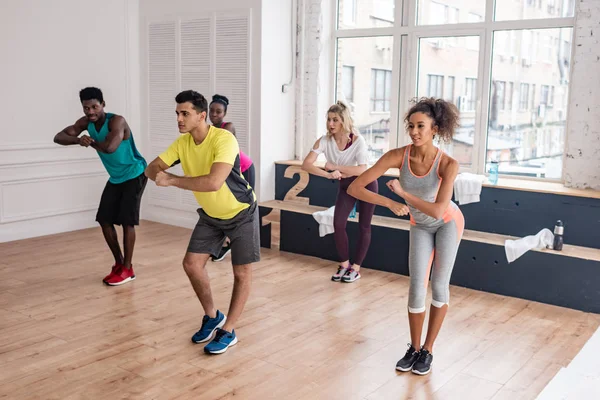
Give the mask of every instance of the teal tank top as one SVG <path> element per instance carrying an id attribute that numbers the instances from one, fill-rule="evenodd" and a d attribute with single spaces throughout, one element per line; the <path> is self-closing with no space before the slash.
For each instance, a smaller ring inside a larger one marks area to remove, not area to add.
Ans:
<path id="1" fill-rule="evenodd" d="M 114 153 L 105 153 L 98 151 L 99 156 L 110 177 L 109 182 L 116 184 L 122 183 L 129 180 L 137 177 L 143 173 L 147 165 L 146 161 L 136 148 L 132 131 L 129 138 L 122 141 Z M 90 122 L 87 128 L 89 134 L 91 138 L 98 142 L 103 142 L 106 138 L 109 132 L 109 121 L 115 115 L 111 113 L 106 113 L 106 118 L 99 132 L 97 131 L 94 123 Z"/>

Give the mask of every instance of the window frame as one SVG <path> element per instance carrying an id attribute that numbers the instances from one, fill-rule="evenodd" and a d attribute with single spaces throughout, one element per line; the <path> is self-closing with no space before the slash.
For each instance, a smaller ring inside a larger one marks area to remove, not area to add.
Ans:
<path id="1" fill-rule="evenodd" d="M 388 36 L 393 37 L 392 80 L 390 107 L 390 123 L 389 150 L 408 144 L 410 140 L 404 131 L 403 117 L 408 107 L 410 99 L 416 97 L 417 91 L 419 44 L 421 38 L 436 37 L 479 36 L 479 57 L 476 89 L 477 93 L 475 108 L 476 117 L 475 124 L 476 133 L 474 139 L 471 168 L 461 167 L 461 172 L 471 172 L 479 174 L 486 174 L 486 158 L 492 77 L 493 45 L 493 32 L 498 31 L 510 31 L 563 28 L 572 28 L 570 51 L 572 61 L 574 48 L 573 43 L 575 32 L 575 16 L 514 20 L 494 20 L 495 6 L 496 0 L 485 0 L 485 13 L 481 22 L 447 24 L 443 25 L 417 25 L 417 9 L 419 0 L 395 0 L 393 27 L 353 28 L 340 29 L 338 25 L 339 19 L 339 0 L 330 0 L 332 9 L 332 36 L 330 52 L 332 59 L 330 66 L 331 88 L 332 98 L 336 100 L 337 86 L 336 72 L 337 58 L 337 39 Z M 520 93 L 517 81 L 512 81 L 511 106 L 505 105 L 505 110 L 520 111 Z M 518 179 L 540 180 L 549 182 L 562 180 L 558 179 L 519 176 Z M 508 36 L 511 52 L 513 48 L 514 33 Z M 513 56 L 521 58 L 521 51 L 517 48 Z M 566 102 L 568 105 L 572 90 L 569 89 Z M 505 100 L 509 84 L 508 80 L 505 84 Z M 568 130 L 568 119 L 565 128 L 565 137 Z M 510 178 L 515 176 L 501 174 L 501 176 Z"/>

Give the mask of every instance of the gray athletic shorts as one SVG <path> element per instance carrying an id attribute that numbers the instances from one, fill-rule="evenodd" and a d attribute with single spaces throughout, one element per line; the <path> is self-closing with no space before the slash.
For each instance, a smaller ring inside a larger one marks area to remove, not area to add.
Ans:
<path id="1" fill-rule="evenodd" d="M 243 210 L 231 219 L 218 219 L 210 217 L 200 208 L 197 211 L 199 215 L 199 220 L 192 234 L 187 251 L 193 253 L 210 254 L 214 256 L 218 255 L 226 236 L 230 238 L 231 243 L 232 265 L 242 265 L 249 264 L 260 261 L 260 250 L 259 217 L 257 203 L 255 202 L 248 208 Z"/>

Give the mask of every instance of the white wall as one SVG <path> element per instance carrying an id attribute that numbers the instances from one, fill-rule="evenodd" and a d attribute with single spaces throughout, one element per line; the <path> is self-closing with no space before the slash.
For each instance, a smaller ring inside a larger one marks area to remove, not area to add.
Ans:
<path id="1" fill-rule="evenodd" d="M 568 131 L 566 141 L 566 151 L 564 169 L 565 184 L 571 187 L 600 189 L 600 80 L 598 75 L 600 70 L 600 0 L 581 0 L 576 3 L 576 19 L 574 33 L 574 52 L 570 90 L 570 100 L 568 112 Z"/>
<path id="2" fill-rule="evenodd" d="M 296 81 L 294 64 L 296 57 L 294 53 L 296 37 L 295 30 L 296 12 L 296 0 L 262 0 L 262 8 L 261 83 L 261 117 L 260 140 L 260 153 L 255 160 L 259 185 L 258 194 L 261 201 L 274 199 L 275 187 L 275 161 L 294 159 L 295 127 L 295 109 Z M 292 81 L 283 94 L 283 84 L 288 84 Z"/>
<path id="3" fill-rule="evenodd" d="M 2 115 L 0 130 L 0 242 L 90 227 L 95 225 L 94 216 L 107 175 L 94 150 L 77 146 L 63 147 L 53 143 L 54 135 L 83 115 L 78 97 L 79 90 L 86 86 L 97 86 L 103 90 L 108 110 L 124 115 L 130 124 L 135 136 L 139 129 L 139 116 L 136 112 L 137 88 L 135 81 L 139 69 L 137 53 L 137 0 L 104 0 L 101 5 L 81 0 L 22 0 L 11 2 L 3 2 L 0 14 L 0 52 L 2 59 L 0 66 L 0 108 Z"/>

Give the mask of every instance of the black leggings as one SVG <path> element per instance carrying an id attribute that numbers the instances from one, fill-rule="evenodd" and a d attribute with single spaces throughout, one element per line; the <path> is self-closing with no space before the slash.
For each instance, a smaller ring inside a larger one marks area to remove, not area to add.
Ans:
<path id="1" fill-rule="evenodd" d="M 254 190 L 255 186 L 255 169 L 254 164 L 251 164 L 249 168 L 245 171 L 242 174 L 246 180 Z"/>

